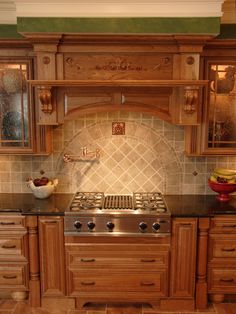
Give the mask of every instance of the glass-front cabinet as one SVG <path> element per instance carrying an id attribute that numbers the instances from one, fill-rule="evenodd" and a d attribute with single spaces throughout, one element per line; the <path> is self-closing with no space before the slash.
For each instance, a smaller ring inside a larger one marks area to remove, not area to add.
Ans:
<path id="1" fill-rule="evenodd" d="M 0 140 L 0 152 L 17 152 L 21 153 L 32 152 L 33 148 L 32 137 L 32 122 L 33 120 L 30 105 L 30 95 L 28 88 L 27 80 L 31 78 L 32 69 L 30 60 L 0 60 L 0 121 L 1 125 Z"/>
<path id="2" fill-rule="evenodd" d="M 207 60 L 205 68 L 205 78 L 209 80 L 209 86 L 207 98 L 207 109 L 204 113 L 204 120 L 202 138 L 202 143 L 204 143 L 203 153 L 208 154 L 236 154 L 236 78 L 236 61 L 219 61 Z"/>

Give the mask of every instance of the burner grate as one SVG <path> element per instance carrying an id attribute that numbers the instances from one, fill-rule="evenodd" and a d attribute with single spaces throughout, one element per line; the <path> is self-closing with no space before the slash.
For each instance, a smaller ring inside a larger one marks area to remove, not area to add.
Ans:
<path id="1" fill-rule="evenodd" d="M 133 209 L 133 207 L 132 196 L 128 195 L 107 195 L 106 197 L 105 195 L 104 205 L 104 209 Z"/>

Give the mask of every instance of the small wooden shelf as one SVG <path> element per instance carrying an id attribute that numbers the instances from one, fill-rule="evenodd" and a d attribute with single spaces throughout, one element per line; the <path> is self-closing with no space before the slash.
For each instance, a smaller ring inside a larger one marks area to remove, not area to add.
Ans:
<path id="1" fill-rule="evenodd" d="M 209 80 L 29 80 L 29 85 L 36 87 L 79 87 L 79 86 L 83 87 L 87 86 L 88 87 L 186 87 L 199 86 L 199 87 L 208 85 Z"/>

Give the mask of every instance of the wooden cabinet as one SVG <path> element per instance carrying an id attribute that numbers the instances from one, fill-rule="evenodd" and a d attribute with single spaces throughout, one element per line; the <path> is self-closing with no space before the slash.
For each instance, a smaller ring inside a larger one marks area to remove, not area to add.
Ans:
<path id="1" fill-rule="evenodd" d="M 235 81 L 236 67 L 235 48 L 226 46 L 227 42 L 225 43 L 218 43 L 218 44 L 214 53 L 210 50 L 210 45 L 206 50 L 202 58 L 201 73 L 202 71 L 202 78 L 209 81 L 208 87 L 205 91 L 204 101 L 207 105 L 203 107 L 202 116 L 202 120 L 199 126 L 191 126 L 186 127 L 186 152 L 190 155 L 231 155 L 236 154 L 236 98 L 236 85 Z"/>
<path id="2" fill-rule="evenodd" d="M 39 217 L 39 240 L 40 262 L 40 269 L 41 291 L 42 296 L 61 296 L 65 295 L 65 277 L 64 254 L 64 236 L 63 217 L 55 216 L 56 217 L 51 216 L 49 217 Z"/>
<path id="3" fill-rule="evenodd" d="M 1 128 L 0 137 L 0 153 L 19 154 L 27 154 L 40 153 L 45 154 L 50 150 L 49 146 L 50 136 L 46 128 L 37 126 L 35 122 L 34 102 L 32 94 L 27 80 L 32 79 L 33 75 L 33 58 L 20 57 L 2 58 L 0 57 L 0 124 Z"/>
<path id="4" fill-rule="evenodd" d="M 197 233 L 197 219 L 185 218 L 179 218 L 177 219 L 173 219 L 172 232 L 171 266 L 170 291 L 170 297 L 181 298 L 194 298 L 195 292 L 195 284 L 196 262 L 196 255 Z"/>
<path id="5" fill-rule="evenodd" d="M 86 303 L 91 301 L 96 302 L 110 302 L 114 301 L 145 302 L 155 303 L 159 300 L 168 296 L 169 265 L 170 241 L 169 237 L 159 238 L 122 238 L 117 239 L 113 238 L 102 238 L 96 239 L 96 243 L 91 237 L 81 239 L 81 237 L 66 237 L 66 265 L 67 287 L 67 294 L 76 298 L 77 302 L 77 307 L 81 307 Z"/>
<path id="6" fill-rule="evenodd" d="M 236 294 L 236 220 L 235 216 L 219 216 L 211 219 L 211 225 L 209 237 L 208 262 L 208 292 L 211 298 L 215 302 L 222 302 L 227 294 Z"/>
<path id="7" fill-rule="evenodd" d="M 27 297 L 27 293 L 29 288 L 29 277 L 28 254 L 28 239 L 27 230 L 25 224 L 25 218 L 20 215 L 11 214 L 7 215 L 0 214 L 0 291 L 4 291 L 11 292 L 13 298 L 23 299 Z"/>

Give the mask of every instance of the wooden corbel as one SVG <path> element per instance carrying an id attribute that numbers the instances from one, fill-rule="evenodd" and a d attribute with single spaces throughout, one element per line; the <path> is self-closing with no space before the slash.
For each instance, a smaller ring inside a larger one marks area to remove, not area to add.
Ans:
<path id="1" fill-rule="evenodd" d="M 199 101 L 199 88 L 197 87 L 185 87 L 184 96 L 185 101 L 184 106 L 184 112 L 187 114 L 191 114 L 195 113 L 198 107 Z"/>
<path id="2" fill-rule="evenodd" d="M 46 113 L 47 114 L 51 114 L 53 110 L 52 99 L 52 93 L 51 91 L 52 87 L 50 86 L 38 86 L 38 96 L 41 104 L 41 108 L 42 112 Z"/>

